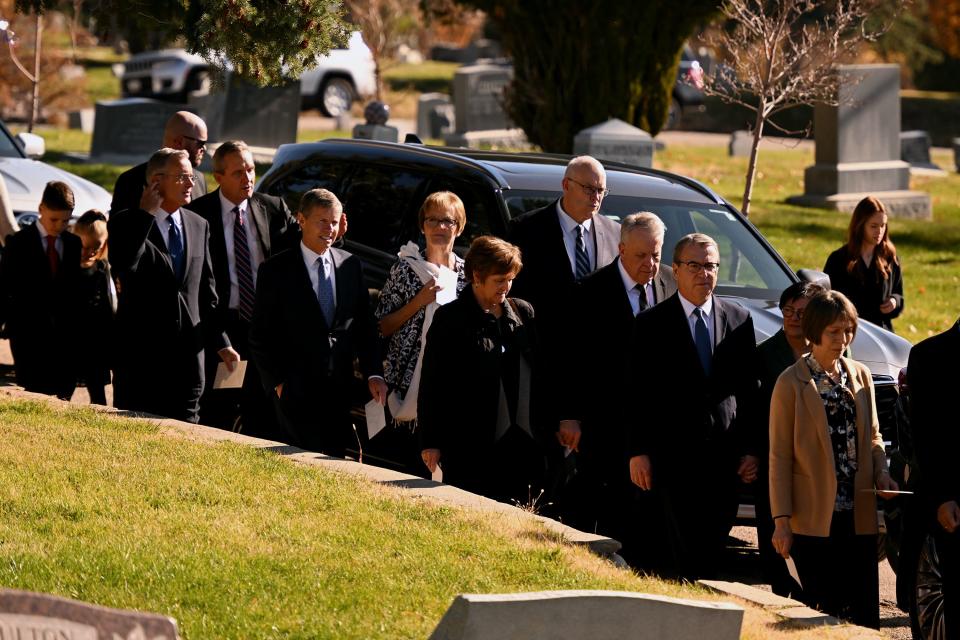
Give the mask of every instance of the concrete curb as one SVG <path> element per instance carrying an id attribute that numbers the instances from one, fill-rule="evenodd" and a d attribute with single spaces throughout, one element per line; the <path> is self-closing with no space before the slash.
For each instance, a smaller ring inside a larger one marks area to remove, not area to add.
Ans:
<path id="1" fill-rule="evenodd" d="M 711 580 L 698 580 L 698 584 L 712 591 L 744 600 L 758 607 L 773 613 L 793 626 L 800 628 L 843 625 L 848 626 L 856 634 L 850 637 L 860 640 L 882 639 L 884 637 L 879 631 L 846 623 L 839 619 L 813 609 L 798 601 L 780 596 L 742 583 Z"/>
<path id="2" fill-rule="evenodd" d="M 64 401 L 42 394 L 27 392 L 15 387 L 0 388 L 0 398 L 34 400 L 71 407 L 89 407 L 101 412 L 123 417 L 144 420 L 157 425 L 167 434 L 208 443 L 229 442 L 270 451 L 298 463 L 364 478 L 373 482 L 398 489 L 405 494 L 447 505 L 505 515 L 538 524 L 566 543 L 583 546 L 599 556 L 608 559 L 618 566 L 626 566 L 617 553 L 622 545 L 614 539 L 581 531 L 514 506 L 502 503 L 438 482 L 350 460 L 333 458 L 278 442 L 248 436 L 219 429 L 146 414 L 119 410 L 115 408 Z"/>

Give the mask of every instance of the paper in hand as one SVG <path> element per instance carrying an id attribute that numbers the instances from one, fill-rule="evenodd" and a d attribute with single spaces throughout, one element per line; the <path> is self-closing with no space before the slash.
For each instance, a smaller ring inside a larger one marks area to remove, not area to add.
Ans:
<path id="1" fill-rule="evenodd" d="M 370 440 L 386 426 L 386 421 L 384 407 L 376 399 L 371 399 L 365 406 L 365 413 L 368 437 Z"/>
<path id="2" fill-rule="evenodd" d="M 444 305 L 456 299 L 457 295 L 457 273 L 449 268 L 441 266 L 439 269 L 439 274 L 436 279 L 436 284 L 441 287 L 436 296 L 436 301 L 438 305 Z"/>
<path id="3" fill-rule="evenodd" d="M 238 389 L 242 387 L 248 361 L 238 361 L 233 371 L 229 371 L 225 362 L 220 362 L 217 367 L 213 387 L 215 389 Z"/>
<path id="4" fill-rule="evenodd" d="M 436 482 L 443 482 L 443 472 L 442 468 L 438 463 L 436 470 L 431 474 L 431 479 Z"/>
<path id="5" fill-rule="evenodd" d="M 802 583 L 800 579 L 794 559 L 789 555 L 785 560 L 788 572 L 791 577 L 800 586 L 801 590 L 803 587 Z"/>

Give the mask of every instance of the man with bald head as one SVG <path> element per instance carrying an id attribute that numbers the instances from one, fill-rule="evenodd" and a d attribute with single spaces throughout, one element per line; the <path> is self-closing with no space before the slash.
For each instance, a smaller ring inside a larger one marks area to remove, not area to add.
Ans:
<path id="1" fill-rule="evenodd" d="M 559 469 L 573 461 L 563 448 L 576 449 L 575 435 L 560 427 L 561 416 L 556 411 L 555 396 L 559 381 L 555 377 L 571 353 L 571 341 L 579 336 L 567 332 L 575 284 L 594 271 L 612 263 L 617 256 L 620 231 L 617 223 L 599 213 L 603 199 L 607 194 L 605 169 L 597 160 L 589 156 L 577 156 L 569 161 L 561 182 L 562 196 L 546 206 L 526 213 L 511 222 L 509 239 L 522 250 L 523 267 L 513 284 L 513 296 L 529 301 L 534 307 L 541 346 L 539 370 L 547 373 L 539 377 L 534 390 L 543 408 L 541 423 L 546 431 L 539 434 L 548 449 L 552 476 L 559 479 L 563 474 Z M 559 495 L 550 497 L 557 503 Z"/>
<path id="2" fill-rule="evenodd" d="M 199 116 L 187 111 L 179 111 L 171 116 L 166 123 L 161 147 L 186 151 L 193 169 L 194 179 L 192 193 L 193 200 L 207 193 L 205 178 L 198 168 L 203 158 L 207 140 L 207 128 L 205 123 Z M 111 215 L 120 211 L 139 208 L 146 181 L 147 163 L 145 162 L 130 169 L 119 176 L 115 184 L 110 211 Z"/>

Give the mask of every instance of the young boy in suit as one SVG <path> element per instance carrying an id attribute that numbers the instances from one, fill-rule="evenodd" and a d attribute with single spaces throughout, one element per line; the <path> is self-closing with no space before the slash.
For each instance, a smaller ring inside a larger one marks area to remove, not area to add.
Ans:
<path id="1" fill-rule="evenodd" d="M 79 271 L 81 247 L 80 238 L 66 231 L 74 208 L 74 194 L 66 183 L 55 181 L 46 184 L 39 207 L 39 220 L 8 237 L 0 265 L 0 322 L 4 322 L 14 358 L 17 384 L 27 390 L 69 399 L 75 388 L 75 365 L 66 342 L 70 334 L 70 319 L 72 315 L 72 297 L 70 293 Z"/>

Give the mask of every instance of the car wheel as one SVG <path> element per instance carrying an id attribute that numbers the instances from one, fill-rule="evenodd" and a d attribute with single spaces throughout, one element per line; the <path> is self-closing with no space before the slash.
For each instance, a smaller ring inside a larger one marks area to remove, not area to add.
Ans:
<path id="1" fill-rule="evenodd" d="M 349 110 L 354 99 L 354 92 L 352 83 L 349 79 L 341 77 L 326 78 L 320 89 L 319 109 L 324 116 L 331 117 L 335 117 L 344 112 Z"/>
<path id="2" fill-rule="evenodd" d="M 919 640 L 945 640 L 947 636 L 944 627 L 944 612 L 943 581 L 934 536 L 927 536 L 921 548 L 917 564 L 915 584 L 911 594 L 910 617 L 913 637 Z"/>

